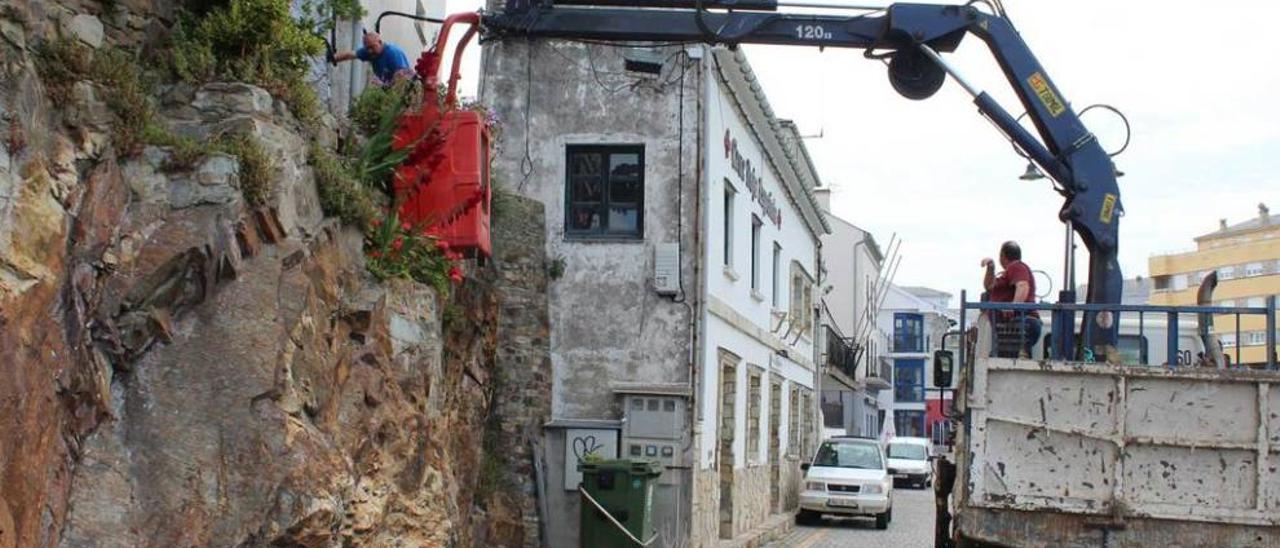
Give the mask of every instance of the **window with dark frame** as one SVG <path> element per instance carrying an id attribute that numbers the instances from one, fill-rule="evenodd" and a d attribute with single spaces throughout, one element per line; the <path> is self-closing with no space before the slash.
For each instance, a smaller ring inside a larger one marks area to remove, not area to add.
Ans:
<path id="1" fill-rule="evenodd" d="M 751 246 L 751 289 L 758 292 L 760 285 L 760 270 L 759 266 L 760 260 L 760 239 L 762 226 L 762 222 L 760 218 L 753 214 L 752 219 Z"/>
<path id="2" fill-rule="evenodd" d="M 736 190 L 725 179 L 725 186 L 723 204 L 723 236 L 724 240 L 723 257 L 723 262 L 724 266 L 732 269 L 733 249 L 733 225 L 734 201 L 736 194 Z"/>
<path id="3" fill-rule="evenodd" d="M 644 196 L 644 148 L 639 145 L 569 145 L 567 149 L 565 235 L 572 237 L 634 239 L 643 239 Z"/>
<path id="4" fill-rule="evenodd" d="M 919 314 L 903 313 L 894 313 L 894 352 L 923 352 L 925 348 L 923 342 L 923 316 Z"/>

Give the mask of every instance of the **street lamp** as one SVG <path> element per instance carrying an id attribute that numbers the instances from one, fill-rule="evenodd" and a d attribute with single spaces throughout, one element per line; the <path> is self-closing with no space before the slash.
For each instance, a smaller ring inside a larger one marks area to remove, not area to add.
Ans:
<path id="1" fill-rule="evenodd" d="M 1018 178 L 1025 181 L 1032 181 L 1046 178 L 1032 162 L 1028 162 L 1025 172 Z"/>

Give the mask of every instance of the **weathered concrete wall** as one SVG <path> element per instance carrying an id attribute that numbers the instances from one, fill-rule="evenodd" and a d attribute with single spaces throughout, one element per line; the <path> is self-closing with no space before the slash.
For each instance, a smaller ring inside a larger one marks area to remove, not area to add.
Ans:
<path id="1" fill-rule="evenodd" d="M 611 390 L 611 382 L 688 382 L 690 314 L 686 306 L 653 292 L 653 245 L 684 238 L 686 287 L 693 294 L 692 272 L 696 166 L 695 71 L 688 69 L 685 98 L 683 215 L 678 215 L 679 195 L 676 178 L 680 154 L 677 130 L 678 82 L 663 85 L 658 79 L 645 79 L 638 85 L 615 89 L 631 81 L 621 74 L 622 60 L 619 49 L 571 42 L 514 40 L 487 45 L 482 99 L 506 121 L 501 149 L 494 163 L 494 175 L 505 188 L 545 204 L 548 258 L 563 264 L 563 276 L 550 283 L 552 360 L 555 380 L 553 413 L 556 418 L 616 418 L 621 414 Z M 640 240 L 582 240 L 565 237 L 566 146 L 574 144 L 639 144 L 644 146 L 644 237 Z M 672 58 L 662 77 L 671 79 L 679 48 L 665 48 L 660 51 Z M 526 62 L 532 62 L 531 78 L 526 78 Z M 526 116 L 531 133 L 525 136 Z"/>
<path id="2" fill-rule="evenodd" d="M 551 415 L 556 419 L 618 419 L 622 417 L 621 398 L 613 393 L 618 383 L 689 384 L 692 307 L 697 305 L 694 268 L 697 197 L 697 62 L 685 59 L 679 48 L 660 48 L 666 63 L 660 77 L 641 77 L 623 72 L 622 49 L 568 42 L 511 40 L 486 46 L 481 99 L 504 119 L 504 135 L 492 170 L 501 187 L 545 204 L 546 256 L 560 277 L 549 282 L 551 363 L 553 384 Z M 644 205 L 642 240 L 588 240 L 565 237 L 566 146 L 580 144 L 622 144 L 644 146 Z M 574 545 L 578 527 L 577 494 L 563 489 L 564 448 L 563 431 L 549 430 L 546 444 L 551 546 Z M 683 247 L 682 265 L 686 304 L 654 293 L 654 244 L 679 242 Z M 655 506 L 674 516 L 676 508 L 688 508 L 691 489 L 660 487 Z M 680 530 L 685 537 L 688 523 L 655 522 L 659 531 Z M 683 108 L 683 129 L 678 118 Z"/>

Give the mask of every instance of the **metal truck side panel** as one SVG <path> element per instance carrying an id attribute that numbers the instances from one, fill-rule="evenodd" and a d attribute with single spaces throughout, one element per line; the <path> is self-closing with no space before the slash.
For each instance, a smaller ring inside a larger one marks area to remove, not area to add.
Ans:
<path id="1" fill-rule="evenodd" d="M 1259 539 L 1280 535 L 1280 456 L 1280 393 L 1274 385 L 1280 377 L 1266 372 L 1109 366 L 1103 365 L 988 358 L 976 360 L 961 403 L 969 422 L 959 463 L 961 479 L 958 522 L 964 535 L 1022 544 L 1039 536 L 992 536 L 991 525 L 973 516 L 1005 516 L 992 511 L 1018 511 L 1019 516 L 1057 515 L 1042 526 L 1054 530 L 1123 527 L 1158 520 L 1199 523 L 1211 538 L 1249 539 L 1245 526 L 1265 526 Z M 995 528 L 1033 526 L 1012 521 Z M 1144 537 L 1131 533 L 1125 534 L 1136 542 Z"/>

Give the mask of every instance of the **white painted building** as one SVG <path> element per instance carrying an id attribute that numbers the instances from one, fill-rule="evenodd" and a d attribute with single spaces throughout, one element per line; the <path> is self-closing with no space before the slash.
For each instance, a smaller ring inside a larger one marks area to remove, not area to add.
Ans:
<path id="1" fill-rule="evenodd" d="M 880 433 L 881 410 L 878 403 L 880 391 L 890 388 L 889 378 L 882 375 L 878 357 L 887 347 L 887 338 L 877 322 L 877 300 L 880 294 L 881 268 L 884 260 L 879 245 L 872 234 L 830 212 L 829 200 L 830 190 L 824 187 L 816 193 L 832 229 L 831 233 L 823 237 L 823 258 L 824 276 L 821 320 L 824 325 L 823 333 L 829 340 L 824 343 L 823 374 L 821 381 L 821 406 L 825 432 L 874 437 Z"/>
<path id="2" fill-rule="evenodd" d="M 793 127 L 774 119 L 742 53 L 717 49 L 706 66 L 705 133 L 721 145 L 708 152 L 706 182 L 706 244 L 701 251 L 707 274 L 704 280 L 707 301 L 702 320 L 706 337 L 702 350 L 700 472 L 718 478 L 719 523 L 716 527 L 721 539 L 737 536 L 783 508 L 791 479 L 782 470 L 792 470 L 817 442 L 815 418 L 818 326 L 815 289 L 819 273 L 820 236 L 829 229 L 811 192 L 818 181 Z"/>

